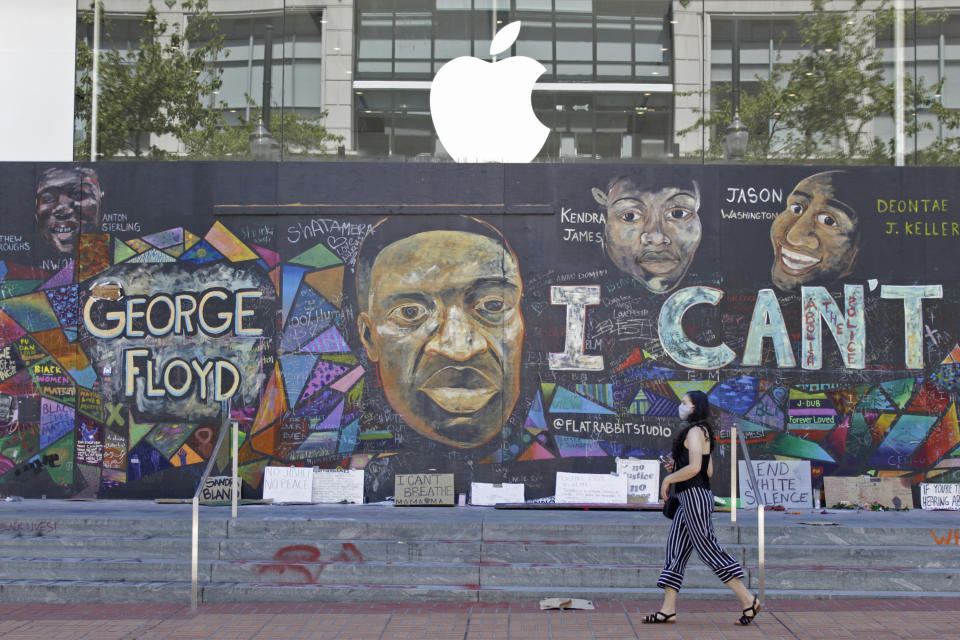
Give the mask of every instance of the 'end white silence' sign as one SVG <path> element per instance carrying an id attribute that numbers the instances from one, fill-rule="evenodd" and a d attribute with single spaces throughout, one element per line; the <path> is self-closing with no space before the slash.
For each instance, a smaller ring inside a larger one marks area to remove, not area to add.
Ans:
<path id="1" fill-rule="evenodd" d="M 813 508 L 810 461 L 752 461 L 756 481 L 762 503 L 766 506 L 777 505 L 796 508 Z M 738 471 L 739 489 L 742 508 L 755 508 L 758 502 L 751 485 L 745 461 L 740 461 Z"/>
<path id="2" fill-rule="evenodd" d="M 960 484 L 920 483 L 921 495 L 921 505 L 922 509 L 935 510 L 960 510 Z"/>

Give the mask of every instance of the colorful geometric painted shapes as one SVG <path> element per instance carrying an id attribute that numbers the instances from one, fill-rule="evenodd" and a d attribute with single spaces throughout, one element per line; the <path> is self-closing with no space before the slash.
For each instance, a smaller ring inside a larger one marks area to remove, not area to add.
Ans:
<path id="1" fill-rule="evenodd" d="M 171 464 L 176 467 L 180 467 L 203 462 L 204 460 L 198 453 L 186 444 L 183 444 L 170 459 Z"/>
<path id="2" fill-rule="evenodd" d="M 539 391 L 535 394 L 533 402 L 524 423 L 524 427 L 535 430 L 543 430 L 547 428 L 540 393 Z"/>
<path id="3" fill-rule="evenodd" d="M 172 467 L 168 457 L 164 456 L 150 445 L 146 440 L 142 440 L 129 450 L 128 459 L 127 475 L 128 483 L 163 471 Z"/>
<path id="4" fill-rule="evenodd" d="M 301 406 L 294 411 L 294 415 L 306 417 L 314 417 L 326 415 L 339 403 L 342 401 L 342 395 L 334 391 L 327 389 L 317 395 L 302 402 Z"/>
<path id="5" fill-rule="evenodd" d="M 870 459 L 868 464 L 872 466 L 900 468 L 926 438 L 929 430 L 936 420 L 936 416 L 902 415 Z"/>
<path id="6" fill-rule="evenodd" d="M 342 420 L 344 406 L 344 402 L 340 402 L 333 411 L 320 421 L 313 421 L 310 428 L 313 431 L 322 431 L 337 430 L 340 428 Z"/>
<path id="7" fill-rule="evenodd" d="M 33 338 L 66 369 L 82 370 L 90 366 L 89 360 L 80 345 L 69 340 L 65 332 L 59 328 L 50 330 L 33 333 Z"/>
<path id="8" fill-rule="evenodd" d="M 785 416 L 783 410 L 770 393 L 763 393 L 757 403 L 744 415 L 747 419 L 757 423 L 763 424 L 774 429 L 781 430 L 784 428 Z"/>
<path id="9" fill-rule="evenodd" d="M 771 434 L 774 430 L 763 424 L 751 421 L 731 413 L 725 412 L 720 412 L 718 421 L 721 430 L 727 430 L 732 427 L 736 427 L 738 431 L 744 434 L 748 441 L 757 439 L 758 437 L 762 439 L 767 437 L 767 434 Z"/>
<path id="10" fill-rule="evenodd" d="M 303 321 L 295 320 L 295 316 L 291 316 L 291 320 L 281 338 L 279 347 L 282 352 L 304 352 L 305 350 L 301 348 L 304 344 L 312 341 L 320 333 L 329 327 L 334 321 L 334 317 L 328 313 L 310 315 Z M 326 305 L 332 310 L 332 306 Z"/>
<path id="11" fill-rule="evenodd" d="M 320 456 L 332 454 L 337 452 L 339 437 L 338 430 L 331 431 L 316 431 L 309 433 L 307 437 L 298 447 L 296 451 L 308 452 L 315 456 Z"/>
<path id="12" fill-rule="evenodd" d="M 596 403 L 589 399 L 578 395 L 563 387 L 557 387 L 549 411 L 552 413 L 569 413 L 601 415 L 614 414 L 613 411 Z"/>
<path id="13" fill-rule="evenodd" d="M 43 290 L 66 286 L 72 284 L 74 273 L 74 261 L 70 260 L 63 268 L 44 282 L 40 289 Z"/>
<path id="14" fill-rule="evenodd" d="M 560 457 L 564 458 L 581 457 L 607 457 L 608 453 L 600 446 L 599 442 L 589 439 L 578 438 L 566 436 L 554 436 Z"/>
<path id="15" fill-rule="evenodd" d="M 76 285 L 68 285 L 68 286 L 46 289 L 45 291 L 50 304 L 59 320 L 60 326 L 72 326 L 78 324 L 78 294 Z"/>
<path id="16" fill-rule="evenodd" d="M 910 462 L 910 467 L 919 468 L 932 466 L 942 457 L 960 443 L 960 427 L 958 427 L 958 420 L 956 404 L 952 404 L 946 413 L 929 435 L 926 441 L 914 454 Z"/>
<path id="17" fill-rule="evenodd" d="M 679 403 L 672 399 L 658 395 L 647 390 L 645 392 L 647 400 L 650 404 L 649 408 L 644 415 L 654 417 L 674 417 L 678 415 L 678 411 Z"/>
<path id="18" fill-rule="evenodd" d="M 339 316 L 339 311 L 310 287 L 302 286 L 299 291 L 292 308 L 289 312 L 286 320 L 288 328 L 295 323 L 307 325 L 312 319 L 320 319 L 324 320 L 333 319 Z"/>
<path id="19" fill-rule="evenodd" d="M 940 389 L 934 384 L 930 382 L 924 382 L 914 398 L 910 403 L 908 410 L 936 414 L 943 412 L 950 403 L 950 395 Z"/>
<path id="20" fill-rule="evenodd" d="M 277 252 L 252 244 L 248 246 L 266 263 L 268 271 L 281 262 L 279 254 Z"/>
<path id="21" fill-rule="evenodd" d="M 313 353 L 347 353 L 351 350 L 335 326 L 332 326 L 314 339 L 300 348 L 300 352 Z"/>
<path id="22" fill-rule="evenodd" d="M 639 388 L 625 411 L 634 415 L 646 415 L 652 404 L 646 392 L 641 388 Z"/>
<path id="23" fill-rule="evenodd" d="M 749 376 L 739 376 L 718 384 L 708 395 L 709 402 L 715 406 L 735 414 L 744 415 L 756 403 L 758 382 L 756 378 Z"/>
<path id="24" fill-rule="evenodd" d="M 309 398 L 338 379 L 349 370 L 348 366 L 326 361 L 321 359 L 317 359 L 316 364 L 309 377 L 300 394 L 300 398 Z M 313 354 L 299 357 L 316 358 Z"/>
<path id="25" fill-rule="evenodd" d="M 317 243 L 314 247 L 303 252 L 288 260 L 289 263 L 296 264 L 316 269 L 321 269 L 338 264 L 342 264 L 342 260 L 321 243 Z"/>
<path id="26" fill-rule="evenodd" d="M 75 411 L 73 407 L 47 398 L 41 398 L 40 405 L 40 426 L 38 446 L 41 450 L 74 430 L 75 418 Z"/>
<path id="27" fill-rule="evenodd" d="M 284 385 L 289 406 L 294 406 L 308 380 L 317 362 L 317 357 L 312 355 L 292 354 L 294 355 L 279 355 L 284 378 Z"/>
<path id="28" fill-rule="evenodd" d="M 152 247 L 151 249 L 132 257 L 127 260 L 128 263 L 149 264 L 177 262 L 177 258 L 170 255 L 161 250 Z"/>
<path id="29" fill-rule="evenodd" d="M 2 309 L 22 327 L 31 333 L 60 327 L 59 321 L 46 295 L 40 292 L 30 294 L 2 301 Z"/>
<path id="30" fill-rule="evenodd" d="M 274 363 L 274 368 L 267 385 L 262 394 L 254 421 L 251 433 L 255 434 L 280 418 L 289 410 L 286 394 L 284 390 L 284 383 L 278 363 Z"/>
<path id="31" fill-rule="evenodd" d="M 0 308 L 0 345 L 6 345 L 27 333 L 17 322 Z"/>
<path id="32" fill-rule="evenodd" d="M 905 407 L 911 396 L 916 383 L 916 378 L 904 378 L 880 383 L 880 386 L 897 407 L 901 408 Z"/>
<path id="33" fill-rule="evenodd" d="M 698 390 L 708 395 L 718 382 L 710 380 L 702 380 L 700 381 L 667 381 L 667 384 L 673 392 L 677 399 L 682 399 L 689 391 Z"/>
<path id="34" fill-rule="evenodd" d="M 149 250 L 154 247 L 148 243 L 138 238 L 133 238 L 125 241 L 127 245 L 131 248 L 137 253 L 142 253 Z"/>
<path id="35" fill-rule="evenodd" d="M 77 268 L 79 281 L 83 281 L 104 271 L 112 266 L 110 246 L 110 236 L 105 234 L 81 234 L 79 243 Z"/>
<path id="36" fill-rule="evenodd" d="M 184 248 L 189 249 L 202 240 L 201 238 L 188 230 L 184 229 Z"/>
<path id="37" fill-rule="evenodd" d="M 152 430 L 155 424 L 151 423 L 140 423 L 135 420 L 132 411 L 128 410 L 127 413 L 128 417 L 127 426 L 128 424 L 129 444 L 131 448 L 137 444 L 144 436 Z M 121 407 L 114 405 L 114 407 L 118 412 Z M 109 417 L 106 423 L 110 424 L 112 421 Z M 108 403 L 107 408 L 110 409 L 110 403 Z"/>
<path id="38" fill-rule="evenodd" d="M 24 369 L 2 383 L 0 383 L 0 393 L 13 396 L 33 396 L 37 395 L 37 390 L 29 370 Z"/>
<path id="39" fill-rule="evenodd" d="M 281 293 L 282 297 L 282 320 L 285 324 L 291 308 L 300 290 L 300 286 L 304 275 L 307 271 L 305 268 L 285 265 L 282 269 L 283 276 Z"/>
<path id="40" fill-rule="evenodd" d="M 304 276 L 304 282 L 315 290 L 335 307 L 340 310 L 343 297 L 343 281 L 345 268 L 342 265 L 337 267 L 311 272 Z"/>
<path id="41" fill-rule="evenodd" d="M 132 257 L 139 253 L 117 237 L 113 237 L 113 264 L 119 264 Z"/>
<path id="42" fill-rule="evenodd" d="M 163 249 L 164 252 L 170 255 L 175 257 L 179 257 L 183 254 L 185 250 L 183 244 L 179 243 Z"/>
<path id="43" fill-rule="evenodd" d="M 869 391 L 860 401 L 857 405 L 856 409 L 863 410 L 895 411 L 898 408 L 880 387 L 876 386 Z"/>
<path id="44" fill-rule="evenodd" d="M 6 280 L 0 283 L 0 299 L 7 299 L 26 294 L 35 290 L 44 281 L 40 280 Z"/>
<path id="45" fill-rule="evenodd" d="M 355 420 L 341 429 L 338 449 L 338 453 L 352 453 L 356 447 L 358 440 L 358 435 L 360 424 L 360 420 Z"/>
<path id="46" fill-rule="evenodd" d="M 225 257 L 205 240 L 201 240 L 183 253 L 180 257 L 181 260 L 195 264 L 203 264 L 223 259 Z"/>
<path id="47" fill-rule="evenodd" d="M 614 371 L 618 373 L 630 367 L 643 361 L 644 357 L 643 353 L 640 348 L 635 348 L 619 367 Z"/>
<path id="48" fill-rule="evenodd" d="M 820 443 L 824 446 L 832 453 L 835 460 L 842 460 L 844 456 L 850 420 L 849 415 L 845 420 L 825 437 Z"/>
<path id="49" fill-rule="evenodd" d="M 960 344 L 955 344 L 953 348 L 949 354 L 942 360 L 941 364 L 951 364 L 955 363 L 960 364 Z"/>
<path id="50" fill-rule="evenodd" d="M 158 248 L 164 249 L 184 242 L 184 231 L 182 227 L 170 229 L 145 236 L 141 239 Z"/>
<path id="51" fill-rule="evenodd" d="M 206 235 L 204 239 L 218 251 L 232 262 L 236 262 L 248 260 L 257 260 L 258 256 L 244 243 L 218 221 L 211 228 Z"/>
<path id="52" fill-rule="evenodd" d="M 87 389 L 93 389 L 97 382 L 97 374 L 93 367 L 89 365 L 81 369 L 71 368 L 67 370 L 69 375 L 78 385 Z M 79 354 L 83 354 L 82 349 Z"/>
<path id="53" fill-rule="evenodd" d="M 614 407 L 613 384 L 579 384 L 575 386 L 575 391 L 579 394 L 607 407 Z"/>
<path id="54" fill-rule="evenodd" d="M 546 449 L 543 445 L 538 442 L 533 442 L 518 459 L 518 461 L 532 461 L 552 459 L 556 457 Z"/>
<path id="55" fill-rule="evenodd" d="M 861 386 L 849 387 L 835 390 L 825 391 L 825 395 L 829 398 L 833 406 L 840 416 L 846 416 L 857 404 L 870 387 L 866 385 L 859 385 Z"/>
<path id="56" fill-rule="evenodd" d="M 364 369 L 361 365 L 353 369 L 341 378 L 331 385 L 331 388 L 342 393 L 346 393 L 362 376 L 364 373 Z"/>
<path id="57" fill-rule="evenodd" d="M 195 426 L 182 423 L 166 423 L 164 424 L 157 424 L 143 440 L 145 442 L 158 451 L 167 459 L 171 458 L 174 454 L 190 436 Z"/>

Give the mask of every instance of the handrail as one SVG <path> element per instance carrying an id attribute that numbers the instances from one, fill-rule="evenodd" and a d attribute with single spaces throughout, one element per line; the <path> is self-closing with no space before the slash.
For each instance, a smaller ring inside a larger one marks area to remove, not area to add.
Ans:
<path id="1" fill-rule="evenodd" d="M 191 561 L 191 610 L 196 610 L 198 602 L 198 558 L 199 536 L 199 498 L 217 458 L 229 425 L 231 425 L 230 414 L 231 405 L 229 400 L 222 401 L 221 408 L 222 420 L 218 439 L 212 451 L 206 467 L 192 499 Z M 231 491 L 233 507 L 233 517 L 236 517 L 236 485 L 237 465 L 236 454 L 237 430 L 236 425 L 232 425 L 234 434 L 232 439 L 233 443 L 233 459 L 231 481 Z"/>

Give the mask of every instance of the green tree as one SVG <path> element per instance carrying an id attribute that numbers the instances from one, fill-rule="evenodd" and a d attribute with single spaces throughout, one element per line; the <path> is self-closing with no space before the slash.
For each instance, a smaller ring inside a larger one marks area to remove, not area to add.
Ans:
<path id="1" fill-rule="evenodd" d="M 250 97 L 246 96 L 251 108 L 251 118 L 239 117 L 239 125 L 229 125 L 221 109 L 216 127 L 199 128 L 185 134 L 183 138 L 188 155 L 194 158 L 207 160 L 250 159 L 249 139 L 261 116 L 261 109 L 256 108 Z M 328 154 L 331 146 L 341 143 L 344 137 L 329 133 L 322 121 L 327 114 L 326 110 L 316 118 L 306 118 L 290 109 L 271 108 L 271 132 L 281 143 L 284 158 L 311 158 Z"/>
<path id="2" fill-rule="evenodd" d="M 895 142 L 868 135 L 870 125 L 880 116 L 894 114 L 895 94 L 894 82 L 885 80 L 882 51 L 875 46 L 876 37 L 894 27 L 895 11 L 886 0 L 870 11 L 864 8 L 865 0 L 856 0 L 847 10 L 832 10 L 827 0 L 811 0 L 811 10 L 800 17 L 797 23 L 803 52 L 784 64 L 780 52 L 768 78 L 757 77 L 756 91 L 741 92 L 739 102 L 740 117 L 750 134 L 747 156 L 749 161 L 810 161 L 890 163 Z M 905 134 L 912 135 L 932 125 L 918 121 L 916 112 L 926 109 L 934 112 L 947 129 L 955 129 L 960 123 L 957 113 L 943 107 L 935 97 L 940 93 L 942 82 L 931 86 L 909 74 L 904 77 L 906 118 Z M 731 84 L 723 83 L 713 87 L 714 107 L 678 136 L 706 125 L 711 132 L 707 156 L 722 157 L 722 138 L 732 119 Z M 905 20 L 932 21 L 940 17 L 909 12 Z M 950 141 L 940 149 L 940 156 L 946 156 L 959 145 Z"/>
<path id="3" fill-rule="evenodd" d="M 141 33 L 135 47 L 123 53 L 117 50 L 101 51 L 99 74 L 98 153 L 104 159 L 124 155 L 162 157 L 168 154 L 151 143 L 151 136 L 171 135 L 181 139 L 192 131 L 216 126 L 222 106 L 210 99 L 222 84 L 220 70 L 213 64 L 218 57 L 229 55 L 224 49 L 224 38 L 218 31 L 217 19 L 208 9 L 208 0 L 182 0 L 181 4 L 186 20 L 172 24 L 161 18 L 151 1 L 140 23 Z M 90 123 L 91 109 L 93 51 L 84 40 L 77 44 L 77 84 L 75 106 L 77 118 Z M 89 149 L 89 125 L 80 149 Z M 92 8 L 80 18 L 92 25 Z"/>

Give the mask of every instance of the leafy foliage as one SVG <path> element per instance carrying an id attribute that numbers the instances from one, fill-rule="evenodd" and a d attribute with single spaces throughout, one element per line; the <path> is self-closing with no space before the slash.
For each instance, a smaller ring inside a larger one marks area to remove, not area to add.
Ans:
<path id="1" fill-rule="evenodd" d="M 874 44 L 878 35 L 889 31 L 894 26 L 895 12 L 887 0 L 872 10 L 864 9 L 865 0 L 856 0 L 845 10 L 831 10 L 827 0 L 811 0 L 811 10 L 800 17 L 797 24 L 803 53 L 784 63 L 780 51 L 768 78 L 756 76 L 757 90 L 740 93 L 739 108 L 740 116 L 750 135 L 746 160 L 753 162 L 781 161 L 786 162 L 824 161 L 887 164 L 892 162 L 895 142 L 868 135 L 877 117 L 894 114 L 895 94 L 894 82 L 885 80 L 883 54 Z M 924 110 L 932 111 L 947 130 L 960 127 L 960 114 L 944 107 L 937 99 L 943 83 L 929 85 L 907 73 L 904 80 L 905 133 L 909 136 L 932 126 L 929 122 L 921 123 L 915 114 Z M 712 131 L 706 155 L 722 158 L 722 138 L 732 119 L 731 84 L 721 83 L 713 88 L 714 106 L 710 112 L 702 115 L 693 126 L 677 133 L 681 135 L 704 126 Z M 957 162 L 960 143 L 954 138 L 938 144 L 920 155 L 925 160 Z M 929 14 L 908 12 L 907 21 L 915 19 L 923 23 L 940 18 Z"/>
<path id="2" fill-rule="evenodd" d="M 135 46 L 127 51 L 101 51 L 99 73 L 98 156 L 103 159 L 134 156 L 158 159 L 181 157 L 198 159 L 249 158 L 249 135 L 256 125 L 258 115 L 233 126 L 225 119 L 226 104 L 216 99 L 222 85 L 221 72 L 215 62 L 229 55 L 215 15 L 209 11 L 208 0 L 181 0 L 185 21 L 170 23 L 160 16 L 151 0 L 140 22 L 140 34 Z M 274 135 L 283 139 L 286 155 L 326 153 L 325 143 L 339 143 L 343 138 L 328 133 L 319 119 L 309 119 L 286 108 L 273 123 Z M 82 38 L 77 41 L 76 119 L 90 123 L 91 111 L 93 50 Z M 170 136 L 182 144 L 182 152 L 173 155 L 156 145 L 159 136 Z M 74 151 L 78 158 L 87 156 L 90 148 L 90 126 Z M 93 5 L 79 17 L 86 25 L 94 23 Z M 110 24 L 106 21 L 103 32 L 109 33 Z"/>

